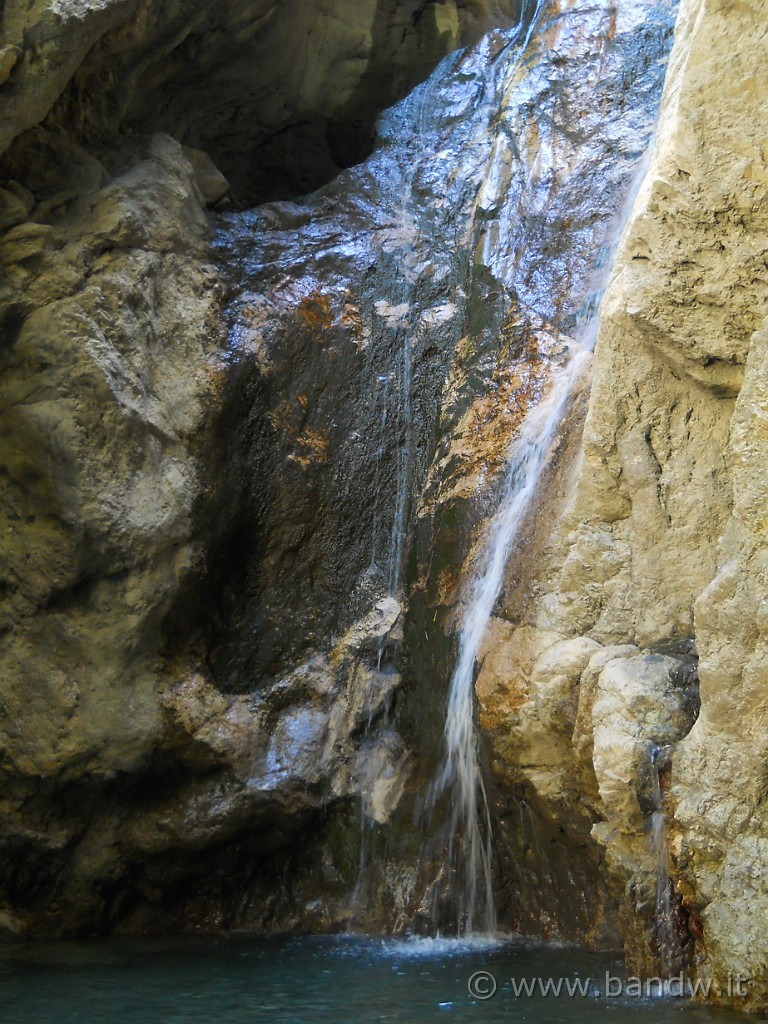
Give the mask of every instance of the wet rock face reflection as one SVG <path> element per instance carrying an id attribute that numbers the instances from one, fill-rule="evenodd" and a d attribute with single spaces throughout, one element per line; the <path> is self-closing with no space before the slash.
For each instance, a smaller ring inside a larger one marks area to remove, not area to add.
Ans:
<path id="1" fill-rule="evenodd" d="M 16 184 L 0 194 L 3 260 L 4 386 L 8 391 L 9 573 L 2 594 L 10 638 L 3 653 L 3 820 L 8 824 L 0 882 L 0 922 L 40 932 L 199 927 L 332 928 L 348 923 L 396 929 L 450 920 L 446 898 L 453 882 L 433 830 L 415 813 L 439 759 L 447 684 L 454 661 L 461 584 L 475 564 L 481 527 L 495 506 L 509 448 L 527 414 L 548 395 L 577 325 L 589 317 L 621 198 L 649 139 L 674 12 L 668 1 L 526 4 L 520 29 L 478 30 L 511 22 L 508 4 L 413 4 L 413 45 L 428 28 L 423 68 L 456 42 L 474 39 L 381 120 L 371 158 L 305 199 L 217 217 L 213 267 L 204 248 L 207 205 L 221 201 L 224 169 L 242 196 L 285 195 L 327 179 L 337 166 L 360 155 L 351 125 L 379 87 L 344 90 L 349 67 L 328 85 L 334 98 L 307 146 L 290 131 L 266 154 L 251 129 L 262 108 L 227 104 L 247 92 L 226 33 L 182 32 L 192 5 L 155 5 L 137 28 L 131 18 L 149 6 L 61 4 L 62 61 L 32 65 L 33 51 L 20 53 L 3 88 L 20 132 L 50 111 L 47 125 L 19 136 L 4 156 L 4 172 Z M 517 790 L 492 808 L 524 823 L 495 849 L 502 924 L 559 935 L 595 934 L 594 912 L 556 896 L 568 884 L 587 900 L 602 872 L 599 847 L 573 840 Z M 550 467 L 556 481 L 578 439 L 579 402 Z M 119 135 L 127 123 L 140 130 L 166 128 L 217 156 L 218 165 L 167 136 Z M 196 107 L 189 68 L 213 68 L 209 90 Z M 298 146 L 303 160 L 275 190 L 275 171 Z M 291 38 L 274 60 L 301 76 Z M 235 1 L 209 8 L 214 26 L 228 26 Z M 246 36 L 270 4 L 251 4 L 241 28 Z M 526 521 L 520 545 L 535 555 L 537 536 Z M 225 285 L 226 344 L 216 317 Z M 499 663 L 501 646 L 483 654 L 485 670 Z M 490 697 L 483 725 L 496 743 Z M 48 74 L 43 91 L 19 87 Z"/>
<path id="2" fill-rule="evenodd" d="M 249 403 L 224 425 L 238 512 L 254 510 L 250 580 L 257 581 L 261 605 L 237 600 L 227 664 L 244 660 L 252 678 L 286 664 L 364 611 L 389 586 L 398 504 L 405 490 L 409 526 L 477 491 L 489 495 L 519 420 L 542 395 L 570 334 L 593 300 L 592 279 L 627 182 L 649 139 L 651 115 L 660 90 L 659 51 L 669 32 L 670 5 L 660 2 L 626 20 L 600 9 L 556 11 L 544 4 L 535 36 L 522 61 L 514 58 L 522 39 L 513 32 L 494 32 L 469 51 L 448 57 L 430 80 L 380 120 L 380 148 L 367 163 L 301 203 L 271 204 L 221 222 L 219 255 L 230 264 L 233 295 L 229 382 L 231 403 Z"/>
<path id="3" fill-rule="evenodd" d="M 229 275 L 230 350 L 222 364 L 224 404 L 219 423 L 219 476 L 227 482 L 215 494 L 217 539 L 208 586 L 213 605 L 221 610 L 207 639 L 213 681 L 225 692 L 256 689 L 323 652 L 386 598 L 403 606 L 396 630 L 383 637 L 374 668 L 397 674 L 394 724 L 408 748 L 417 750 L 401 807 L 404 822 L 438 750 L 460 582 L 472 563 L 478 527 L 494 505 L 509 446 L 526 413 L 546 396 L 572 336 L 600 301 L 597 286 L 627 187 L 650 140 L 674 18 L 674 5 L 661 2 L 570 6 L 543 2 L 518 30 L 492 32 L 470 49 L 447 57 L 429 80 L 380 119 L 378 148 L 369 160 L 303 201 L 274 203 L 220 220 L 216 250 Z M 371 897 L 371 914 L 394 904 L 418 919 L 419 885 L 413 872 L 392 882 L 398 861 L 397 814 L 389 854 Z M 552 934 L 584 934 L 591 928 L 588 912 L 575 924 L 552 913 Z M 597 885 L 599 855 L 592 850 L 580 869 L 583 886 Z M 510 920 L 526 920 L 527 908 L 507 906 Z"/>

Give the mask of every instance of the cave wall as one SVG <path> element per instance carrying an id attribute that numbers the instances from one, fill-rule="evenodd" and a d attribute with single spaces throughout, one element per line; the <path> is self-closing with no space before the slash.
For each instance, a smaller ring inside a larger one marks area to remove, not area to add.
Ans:
<path id="1" fill-rule="evenodd" d="M 460 567 L 467 567 L 486 505 L 471 510 L 470 525 L 455 525 L 484 470 L 498 471 L 508 423 L 487 400 L 503 379 L 487 350 L 469 354 L 459 331 L 444 343 L 445 405 L 429 405 L 436 451 L 423 452 L 425 480 L 411 563 L 414 613 L 404 639 L 398 602 L 379 601 L 358 619 L 345 618 L 320 655 L 267 680 L 258 695 L 240 683 L 216 685 L 215 655 L 201 638 L 200 622 L 222 613 L 200 598 L 199 580 L 209 580 L 217 516 L 211 511 L 210 446 L 231 393 L 222 312 L 231 295 L 210 248 L 207 207 L 296 194 L 327 180 L 369 151 L 374 118 L 451 48 L 516 19 L 517 4 L 395 3 L 334 5 L 60 0 L 4 5 L 0 49 L 0 310 L 2 509 L 2 893 L 0 930 L 58 934 L 171 926 L 333 927 L 339 920 L 309 896 L 334 885 L 340 901 L 357 865 L 350 822 L 368 792 L 370 819 L 386 824 L 410 777 L 407 750 L 385 719 L 403 672 L 379 673 L 383 642 L 412 644 L 412 678 L 423 670 L 415 635 L 432 629 L 435 678 L 450 661 Z M 764 482 L 766 292 L 765 3 L 683 0 L 655 145 L 620 248 L 603 313 L 590 390 L 579 397 L 489 633 L 477 688 L 504 841 L 552 835 L 585 871 L 556 885 L 577 898 L 608 862 L 611 874 L 600 908 L 585 908 L 581 936 L 608 941 L 616 903 L 628 952 L 640 968 L 654 963 L 650 926 L 655 867 L 649 844 L 649 748 L 673 747 L 665 772 L 681 937 L 689 963 L 721 980 L 734 972 L 750 978 L 750 1007 L 765 1004 L 765 805 Z M 474 299 L 493 306 L 505 153 L 501 145 L 482 199 L 487 280 Z M 309 303 L 302 329 L 353 333 L 365 327 L 342 303 L 337 312 Z M 284 455 L 307 456 L 301 410 L 289 410 Z M 547 870 L 516 861 L 506 876 L 540 886 Z M 301 210 L 277 204 L 271 228 L 302 221 Z M 341 808 L 323 819 L 321 839 L 310 829 L 330 800 Z M 401 712 L 415 729 L 417 698 Z M 200 650 L 181 650 L 179 637 L 192 635 Z M 284 886 L 286 866 L 307 885 Z M 389 895 L 408 882 L 392 870 Z M 371 708 L 382 728 L 370 742 Z M 455 545 L 443 564 L 431 556 Z"/>
<path id="2" fill-rule="evenodd" d="M 115 134 L 166 132 L 186 145 L 207 151 L 228 179 L 238 200 L 248 202 L 310 191 L 370 152 L 377 114 L 423 79 L 444 54 L 474 41 L 490 27 L 514 24 L 520 13 L 520 0 L 349 0 L 321 3 L 224 0 L 174 0 L 160 5 L 149 0 L 113 0 L 107 4 L 65 0 L 24 3 L 10 0 L 3 10 L 0 36 L 2 43 L 0 153 L 15 137 L 45 121 L 106 154 L 115 152 Z"/>
<path id="3" fill-rule="evenodd" d="M 765 655 L 762 631 L 764 486 L 757 478 L 762 459 L 766 278 L 765 130 L 767 89 L 755 76 L 765 38 L 766 5 L 683 0 L 678 21 L 655 145 L 626 229 L 604 303 L 582 445 L 566 472 L 550 485 L 552 519 L 540 519 L 537 556 L 512 559 L 505 602 L 492 635 L 493 662 L 481 670 L 478 692 L 502 779 L 524 786 L 541 813 L 584 829 L 604 845 L 617 887 L 624 892 L 622 920 L 630 958 L 641 970 L 654 967 L 652 920 L 657 866 L 650 840 L 649 752 L 654 745 L 671 745 L 671 764 L 661 782 L 668 793 L 679 934 L 687 964 L 712 977 L 724 995 L 729 972 L 749 978 L 749 996 L 739 1006 L 763 1006 L 766 957 L 763 918 Z M 515 597 L 520 585 L 531 595 L 524 606 Z M 696 710 L 695 676 L 700 684 L 700 712 Z"/>
<path id="4" fill-rule="evenodd" d="M 411 860 L 410 872 L 399 866 L 399 909 L 389 920 L 408 920 L 425 929 L 457 927 L 450 872 L 445 863 L 444 807 L 417 833 L 428 854 L 401 848 L 440 762 L 445 699 L 462 607 L 462 579 L 472 572 L 486 517 L 498 499 L 510 442 L 558 373 L 579 318 L 594 300 L 596 265 L 605 262 L 617 212 L 652 133 L 674 21 L 674 4 L 648 3 L 637 9 L 546 3 L 537 32 L 514 60 L 513 40 L 499 32 L 443 63 L 427 83 L 380 119 L 380 147 L 368 162 L 302 202 L 268 204 L 253 212 L 223 217 L 219 241 L 233 274 L 231 384 L 217 478 L 232 482 L 218 508 L 233 509 L 223 588 L 209 662 L 220 687 L 249 688 L 330 647 L 333 631 L 351 623 L 392 586 L 393 537 L 400 494 L 407 502 L 405 553 L 394 594 L 401 613 L 378 657 L 360 668 L 396 673 L 395 724 L 412 752 L 413 770 L 391 829 L 388 858 L 382 858 L 382 888 L 398 857 Z M 555 938 L 615 942 L 613 895 L 603 883 L 602 848 L 588 836 L 538 823 L 548 834 L 550 886 L 529 865 L 536 843 L 518 838 L 519 795 L 501 786 L 496 807 L 510 821 L 509 846 L 499 850 L 505 926 Z M 528 809 L 522 809 L 526 833 L 535 832 Z"/>
<path id="5" fill-rule="evenodd" d="M 364 798 L 372 821 L 386 820 L 402 786 L 404 750 L 387 727 L 369 744 L 366 724 L 389 706 L 397 673 L 376 674 L 377 646 L 398 619 L 394 602 L 370 606 L 352 631 L 342 624 L 318 659 L 264 682 L 257 697 L 251 675 L 226 696 L 214 682 L 198 626 L 221 613 L 198 580 L 214 575 L 228 510 L 214 474 L 226 474 L 216 447 L 229 370 L 225 309 L 228 287 L 212 247 L 208 207 L 223 201 L 231 186 L 206 151 L 182 143 L 202 143 L 245 184 L 241 195 L 250 198 L 274 187 L 289 193 L 329 178 L 337 164 L 305 144 L 303 130 L 327 149 L 326 122 L 335 118 L 334 145 L 345 145 L 343 124 L 365 151 L 374 115 L 452 47 L 516 11 L 483 4 L 272 6 L 265 4 L 9 3 L 3 8 L 1 59 L 0 257 L 2 521 L 2 903 L 0 925 L 5 933 L 65 934 L 218 925 L 234 922 L 249 904 L 248 891 L 261 887 L 251 923 L 266 927 L 298 927 L 297 897 L 281 892 L 276 918 L 270 902 L 285 879 L 286 847 L 327 805 Z M 341 878 L 330 856 L 314 887 L 335 886 L 344 897 L 358 839 L 341 834 L 331 817 L 322 826 L 348 874 Z M 274 158 L 261 152 L 267 140 L 299 125 L 297 138 Z M 308 39 L 304 61 L 296 61 L 297 30 Z M 310 907 L 310 927 L 330 925 Z M 318 867 L 310 855 L 300 869 L 309 874 Z"/>

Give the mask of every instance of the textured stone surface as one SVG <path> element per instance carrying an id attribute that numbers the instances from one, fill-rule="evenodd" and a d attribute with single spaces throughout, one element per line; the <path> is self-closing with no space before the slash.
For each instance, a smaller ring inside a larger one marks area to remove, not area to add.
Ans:
<path id="1" fill-rule="evenodd" d="M 243 194 L 300 191 L 333 175 L 339 161 L 364 154 L 377 110 L 425 74 L 446 50 L 516 13 L 485 3 L 289 5 L 122 0 L 9 3 L 3 5 L 0 56 L 0 281 L 0 449 L 2 500 L 0 704 L 3 930 L 63 933 L 110 928 L 119 919 L 154 928 L 169 904 L 179 909 L 179 926 L 228 922 L 246 913 L 243 892 L 220 893 L 221 875 L 250 879 L 253 858 L 285 848 L 310 815 L 321 822 L 326 804 L 361 797 L 369 821 L 384 825 L 397 804 L 407 772 L 402 742 L 385 724 L 374 739 L 370 722 L 386 717 L 401 676 L 378 665 L 401 612 L 396 600 L 380 602 L 319 656 L 264 685 L 258 699 L 226 697 L 211 683 L 204 656 L 178 661 L 175 652 L 198 620 L 222 615 L 204 599 L 190 606 L 187 581 L 216 559 L 227 511 L 204 499 L 219 460 L 208 461 L 217 439 L 209 431 L 228 370 L 221 362 L 223 290 L 206 248 L 208 225 L 202 205 L 221 202 L 230 185 L 207 152 L 211 148 L 235 173 Z M 347 868 L 343 880 L 330 853 L 319 867 L 304 865 L 315 894 L 337 890 L 337 909 L 308 912 L 315 927 L 328 927 L 350 901 L 343 884 L 356 872 L 354 832 L 328 841 Z M 285 871 L 274 877 L 265 861 L 264 882 L 248 920 L 268 927 Z M 301 922 L 301 895 L 296 885 L 274 922 L 283 928 Z M 206 856 L 220 864 L 190 898 L 190 878 L 205 873 Z M 251 691 L 259 680 L 249 676 L 237 688 Z"/>
<path id="2" fill-rule="evenodd" d="M 157 737 L 157 704 L 152 695 L 154 669 L 140 643 L 144 634 L 156 634 L 181 572 L 194 556 L 188 545 L 192 507 L 198 486 L 188 451 L 189 439 L 200 426 L 207 383 L 204 358 L 217 334 L 209 288 L 213 276 L 201 263 L 204 219 L 178 144 L 160 135 L 150 142 L 146 157 L 52 226 L 27 221 L 9 230 L 0 241 L 5 272 L 2 287 L 7 319 L 2 365 L 3 561 L 2 628 L 13 631 L 4 643 L 4 712 L 16 726 L 5 733 L 5 767 L 44 777 L 65 772 L 70 761 L 104 758 L 107 774 L 139 767 Z M 76 675 L 65 679 L 61 671 L 77 664 Z M 71 604 L 83 604 L 73 616 Z"/>
<path id="3" fill-rule="evenodd" d="M 523 775 L 544 796 L 546 810 L 568 825 L 584 821 L 586 799 L 596 838 L 605 843 L 617 884 L 626 884 L 622 921 L 631 959 L 646 967 L 650 951 L 641 926 L 652 880 L 643 828 L 641 749 L 660 728 L 675 746 L 669 775 L 673 872 L 699 971 L 715 977 L 726 999 L 728 973 L 750 978 L 748 1000 L 735 1000 L 741 1008 L 764 1005 L 766 956 L 762 869 L 765 706 L 768 699 L 761 619 L 765 588 L 762 528 L 764 513 L 765 322 L 768 209 L 765 200 L 766 87 L 755 75 L 765 43 L 766 6 L 683 0 L 655 146 L 624 236 L 603 308 L 584 438 L 553 522 L 539 538 L 540 558 L 512 561 L 533 601 L 523 608 L 508 596 L 507 613 L 547 660 L 587 638 L 605 645 L 632 643 L 641 653 L 619 655 L 609 645 L 594 658 L 612 657 L 596 678 L 588 668 L 577 683 L 561 683 L 579 698 L 575 730 L 563 729 L 552 709 L 534 714 L 533 737 L 545 722 L 561 752 L 553 773 L 542 751 L 527 765 L 503 739 L 502 719 L 483 693 L 489 688 L 502 711 L 520 688 L 518 668 L 478 686 L 489 728 L 513 778 Z M 669 711 L 684 691 L 654 684 L 638 667 L 683 657 L 692 641 L 700 656 L 701 713 L 697 720 Z M 581 780 L 564 802 L 561 763 L 570 765 L 574 746 Z M 533 712 L 529 701 L 511 714 L 515 727 Z M 591 704 L 591 743 L 583 710 Z"/>
<path id="4" fill-rule="evenodd" d="M 346 922 L 425 925 L 441 881 L 419 879 L 413 821 L 438 748 L 442 697 L 461 596 L 513 431 L 545 391 L 588 296 L 594 257 L 648 123 L 614 105 L 652 96 L 664 15 L 646 37 L 639 31 L 652 3 L 607 10 L 550 4 L 549 62 L 494 80 L 505 39 L 496 32 L 380 123 L 380 153 L 308 203 L 276 203 L 229 225 L 216 259 L 231 260 L 226 293 L 206 246 L 206 203 L 303 191 L 368 152 L 374 116 L 460 41 L 512 20 L 517 4 L 293 4 L 128 0 L 10 2 L 4 4 L 0 48 L 0 330 L 0 619 L 1 933 L 224 926 L 328 929 Z M 604 306 L 590 393 L 578 395 L 489 629 L 476 683 L 499 824 L 497 862 L 503 920 L 542 934 L 615 942 L 617 918 L 632 963 L 652 964 L 651 746 L 673 747 L 663 778 L 681 925 L 700 973 L 748 977 L 750 1009 L 768 1003 L 765 783 L 767 704 L 765 489 L 768 345 L 765 3 L 683 0 L 655 146 L 623 239 Z M 403 405 L 405 336 L 412 345 L 415 404 Z M 227 299 L 235 330 L 224 346 L 220 312 Z M 426 851 L 430 869 L 444 857 L 439 845 Z M 630 38 L 648 47 L 630 61 Z"/>
<path id="5" fill-rule="evenodd" d="M 6 862 L 2 910 L 9 928 L 62 931 L 227 925 L 327 928 L 342 923 L 430 927 L 430 889 L 417 876 L 422 836 L 412 825 L 435 764 L 458 581 L 503 465 L 509 435 L 544 391 L 591 289 L 591 274 L 636 154 L 646 143 L 672 9 L 663 1 L 634 12 L 553 4 L 525 76 L 515 59 L 522 36 L 498 31 L 444 64 L 434 79 L 381 119 L 379 152 L 316 196 L 221 220 L 215 258 L 226 264 L 231 335 L 223 347 L 217 316 L 225 293 L 206 261 L 204 204 L 219 202 L 226 182 L 192 130 L 147 138 L 137 130 L 168 125 L 159 115 L 186 102 L 205 120 L 243 72 L 238 54 L 217 72 L 208 65 L 224 43 L 194 5 L 111 4 L 11 7 L 6 22 L 31 43 L 5 84 L 18 131 L 3 162 L 6 265 L 3 454 L 9 488 L 4 691 Z M 553 935 L 610 932 L 610 925 L 545 906 L 531 863 L 540 844 L 535 811 L 525 811 L 524 835 L 507 863 L 514 877 L 533 881 L 531 904 L 516 896 L 508 919 Z M 464 29 L 451 4 L 419 7 L 414 46 L 431 23 L 447 47 Z M 580 901 L 599 875 L 601 851 L 595 843 L 566 870 Z M 311 70 L 317 76 L 348 42 L 331 10 Z M 327 104 L 351 83 L 345 64 L 327 84 L 311 79 L 313 100 Z M 379 9 L 372 44 L 417 11 Z M 275 47 L 275 69 L 287 54 L 275 41 L 289 30 L 276 16 L 257 45 Z M 196 45 L 195 89 L 171 88 Z M 464 7 L 467 30 L 501 11 Z M 235 5 L 205 9 L 225 27 Z M 235 148 L 253 144 L 245 114 Z M 396 59 L 412 64 L 409 33 Z M 254 7 L 243 13 L 243 35 L 253 31 Z M 358 7 L 339 25 L 357 31 Z M 44 45 L 51 17 L 58 44 Z M 416 65 L 437 55 L 426 42 Z M 295 106 L 290 74 L 284 99 Z M 233 80 L 218 94 L 219 73 Z"/>
<path id="6" fill-rule="evenodd" d="M 444 54 L 477 38 L 489 28 L 515 23 L 519 0 L 473 0 L 458 5 L 454 0 L 343 0 L 314 4 L 291 0 L 278 6 L 269 0 L 211 2 L 207 0 L 105 0 L 101 2 L 8 0 L 2 13 L 0 69 L 0 154 L 15 136 L 45 120 L 110 151 L 115 131 L 167 132 L 185 144 L 209 152 L 243 199 L 305 193 L 371 152 L 373 124 L 378 112 L 424 78 Z"/>
<path id="7" fill-rule="evenodd" d="M 158 134 L 123 173 L 60 212 L 53 224 L 25 220 L 0 237 L 3 272 L 0 296 L 4 317 L 0 386 L 0 459 L 2 463 L 2 726 L 4 891 L 28 887 L 42 861 L 66 849 L 72 856 L 84 829 L 83 811 L 68 814 L 64 794 L 68 785 L 92 791 L 123 773 L 145 773 L 162 731 L 158 678 L 161 622 L 177 594 L 180 580 L 199 556 L 192 541 L 192 512 L 201 485 L 190 447 L 201 425 L 212 381 L 205 361 L 218 344 L 214 269 L 205 263 L 205 222 L 191 167 L 174 140 Z M 40 788 L 50 788 L 51 802 L 46 806 L 32 795 Z M 55 914 L 54 881 L 47 898 Z"/>
<path id="8" fill-rule="evenodd" d="M 163 629 L 170 612 L 184 625 L 186 580 L 198 576 L 207 556 L 200 508 L 209 480 L 204 460 L 206 428 L 222 387 L 222 284 L 209 256 L 204 203 L 222 183 L 205 154 L 186 154 L 175 140 L 161 134 L 135 142 L 115 175 L 75 144 L 39 129 L 29 150 L 45 155 L 53 145 L 72 170 L 69 188 L 42 202 L 17 183 L 9 190 L 16 223 L 1 236 L 3 344 L 0 365 L 0 434 L 2 545 L 0 560 L 0 748 L 2 759 L 0 925 L 4 932 L 69 934 L 111 928 L 120 919 L 126 928 L 174 927 L 161 908 L 171 903 L 180 926 L 221 924 L 244 915 L 242 890 L 218 891 L 222 872 L 248 879 L 254 856 L 266 860 L 264 889 L 249 919 L 254 926 L 268 927 L 276 886 L 267 861 L 328 804 L 365 794 L 364 811 L 373 822 L 387 823 L 409 770 L 401 740 L 385 728 L 373 738 L 369 724 L 386 716 L 401 678 L 389 668 L 379 671 L 380 652 L 401 615 L 397 601 L 382 601 L 329 651 L 247 698 L 224 697 L 203 671 L 176 660 Z M 330 860 L 311 892 L 338 890 L 338 904 L 348 916 L 348 897 Z M 280 911 L 279 926 L 303 922 L 295 888 L 292 903 Z M 310 912 L 311 926 L 330 927 L 335 918 Z M 45 181 L 47 164 L 31 162 L 29 172 Z M 189 882 L 204 874 L 206 891 Z M 220 868 L 205 872 L 210 856 Z"/>

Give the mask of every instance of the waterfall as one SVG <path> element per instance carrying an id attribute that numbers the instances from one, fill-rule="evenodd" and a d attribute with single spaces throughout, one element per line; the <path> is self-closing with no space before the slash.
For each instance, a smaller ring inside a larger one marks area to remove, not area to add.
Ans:
<path id="1" fill-rule="evenodd" d="M 667 815 L 660 775 L 660 761 L 669 753 L 669 749 L 652 745 L 650 759 L 650 771 L 653 805 L 651 817 L 651 842 L 655 868 L 655 895 L 653 924 L 661 971 L 669 978 L 680 963 L 680 948 L 670 894 L 669 853 L 667 834 Z"/>
<path id="2" fill-rule="evenodd" d="M 453 845 L 448 854 L 459 859 L 459 932 L 493 932 L 496 926 L 491 865 L 491 817 L 478 759 L 474 720 L 474 677 L 476 660 L 495 604 L 499 596 L 509 555 L 532 501 L 576 385 L 582 377 L 590 357 L 590 346 L 574 342 L 569 346 L 566 361 L 545 399 L 527 416 L 511 453 L 499 508 L 488 529 L 477 574 L 472 581 L 459 638 L 458 660 L 450 681 L 444 736 L 444 761 L 432 799 L 450 787 L 453 791 L 450 829 L 452 845 L 460 835 L 460 853 Z"/>
<path id="3" fill-rule="evenodd" d="M 561 364 L 544 399 L 526 416 L 510 450 L 498 509 L 487 528 L 475 570 L 468 583 L 458 643 L 458 657 L 449 685 L 444 734 L 444 762 L 430 796 L 432 808 L 442 792 L 451 791 L 448 854 L 457 881 L 458 925 L 459 934 L 492 933 L 496 928 L 492 870 L 492 829 L 491 814 L 478 756 L 478 742 L 474 722 L 474 691 L 475 667 L 491 616 L 502 589 L 506 567 L 559 437 L 560 428 L 579 384 L 590 365 L 599 322 L 599 310 L 620 237 L 646 170 L 649 149 L 644 159 L 640 161 L 605 243 L 597 248 L 591 290 L 582 306 L 575 338 L 560 337 L 565 349 Z"/>
<path id="4" fill-rule="evenodd" d="M 258 368 L 275 434 L 274 447 L 291 471 L 278 495 L 285 510 L 303 486 L 312 500 L 311 587 L 297 589 L 297 617 L 315 599 L 322 629 L 348 629 L 347 617 L 383 603 L 400 608 L 399 628 L 349 654 L 349 689 L 366 699 L 399 668 L 391 654 L 403 643 L 405 669 L 395 719 L 414 752 L 414 773 L 428 772 L 431 785 L 416 814 L 431 810 L 435 827 L 407 886 L 396 897 L 403 918 L 428 928 L 429 907 L 421 888 L 443 872 L 430 894 L 441 902 L 450 875 L 459 933 L 495 930 L 491 856 L 491 814 L 480 769 L 473 713 L 475 666 L 519 533 L 534 504 L 575 392 L 588 370 L 599 304 L 623 216 L 610 228 L 636 161 L 647 145 L 662 81 L 667 1 L 602 0 L 594 5 L 525 0 L 517 28 L 493 31 L 474 46 L 445 58 L 430 80 L 380 117 L 378 147 L 369 159 L 311 197 L 236 216 L 239 234 L 226 236 L 238 259 L 237 345 Z M 361 841 L 350 916 L 363 916 L 378 898 L 370 882 L 386 840 L 390 864 L 419 857 L 412 834 L 399 823 L 387 833 L 365 816 L 367 777 L 360 783 Z M 453 607 L 466 523 L 489 497 L 498 503 L 460 595 L 456 661 L 444 669 L 441 609 Z M 291 637 L 293 609 L 275 597 L 258 599 Z M 362 715 L 353 742 L 364 746 L 386 721 Z M 300 557 L 280 566 L 279 582 L 303 581 Z M 445 720 L 434 704 L 449 679 Z M 294 377 L 298 400 L 286 403 L 282 390 Z M 313 620 L 304 642 L 326 643 Z M 433 736 L 443 748 L 426 763 Z M 412 678 L 424 663 L 424 680 Z"/>

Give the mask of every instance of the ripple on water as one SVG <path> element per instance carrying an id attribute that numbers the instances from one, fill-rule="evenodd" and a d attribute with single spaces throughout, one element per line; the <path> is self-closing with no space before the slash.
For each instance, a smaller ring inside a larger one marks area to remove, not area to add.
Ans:
<path id="1" fill-rule="evenodd" d="M 236 936 L 107 941 L 0 949 L 0 993 L 3 1024 L 163 1024 L 381 1024 L 422 1024 L 442 1020 L 488 1024 L 679 1024 L 716 1024 L 739 1021 L 735 1016 L 675 999 L 595 998 L 594 992 L 606 972 L 623 973 L 615 955 L 596 954 L 571 946 L 557 947 L 511 935 L 452 938 L 343 936 L 279 939 Z M 586 998 L 515 997 L 512 978 L 578 977 L 598 982 Z M 493 999 L 473 999 L 467 984 L 478 971 L 498 983 Z"/>

